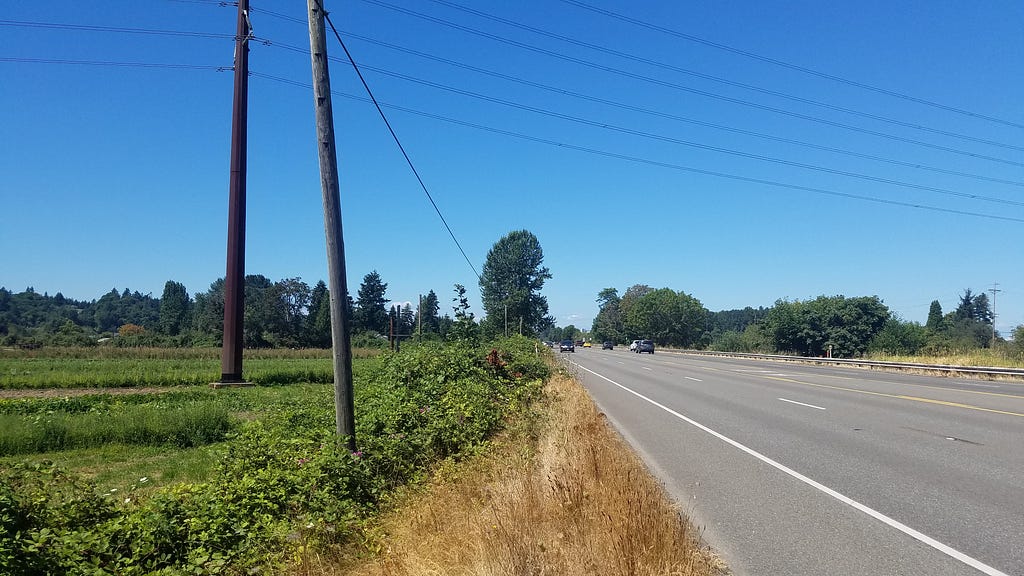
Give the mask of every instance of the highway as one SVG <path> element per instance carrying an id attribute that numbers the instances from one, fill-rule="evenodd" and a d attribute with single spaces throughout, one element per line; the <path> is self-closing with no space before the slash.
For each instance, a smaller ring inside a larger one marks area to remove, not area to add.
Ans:
<path id="1" fill-rule="evenodd" d="M 855 369 L 659 352 L 639 355 L 620 347 L 612 351 L 585 349 L 560 355 L 602 410 L 703 533 L 703 539 L 723 557 L 737 576 L 812 575 L 1024 575 L 1024 384 L 921 376 Z"/>

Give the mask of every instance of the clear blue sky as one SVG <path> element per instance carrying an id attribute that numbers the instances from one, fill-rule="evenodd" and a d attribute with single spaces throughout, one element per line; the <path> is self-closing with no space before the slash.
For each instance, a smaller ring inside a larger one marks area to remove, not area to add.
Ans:
<path id="1" fill-rule="evenodd" d="M 970 115 L 812 75 L 554 0 L 513 2 L 457 0 L 480 12 L 643 59 L 633 59 L 566 42 L 428 0 L 382 0 L 431 20 L 364 0 L 325 3 L 379 100 L 416 111 L 555 143 L 538 142 L 391 108 L 385 110 L 431 193 L 478 271 L 493 243 L 510 230 L 528 229 L 538 236 L 553 277 L 543 289 L 558 324 L 590 328 L 600 289 L 640 284 L 686 291 L 712 310 L 767 306 L 780 298 L 877 295 L 906 319 L 924 322 L 932 299 L 950 312 L 963 288 L 984 292 L 998 282 L 997 325 L 1003 334 L 1024 321 L 1024 272 L 1020 248 L 1024 221 L 1024 5 L 1016 0 L 840 3 L 814 1 L 702 2 L 585 2 L 671 31 L 974 114 Z M 5 2 L 0 33 L 0 285 L 91 300 L 116 287 L 160 296 L 166 280 L 180 281 L 193 295 L 224 274 L 232 85 L 232 59 L 235 9 L 204 0 L 55 2 Z M 251 65 L 246 272 L 315 282 L 327 276 L 311 89 L 311 82 L 305 2 L 253 1 Z M 370 103 L 338 96 L 334 100 L 350 290 L 371 270 L 379 271 L 394 301 L 412 301 L 433 288 L 447 311 L 454 283 L 465 284 L 479 314 L 478 280 L 448 235 Z M 504 79 L 387 47 L 381 43 L 655 113 L 644 113 Z M 585 120 L 587 125 L 398 78 L 380 70 Z M 334 91 L 365 96 L 349 64 L 330 63 Z M 445 25 L 439 19 L 547 51 L 533 51 Z M 135 33 L 138 29 L 205 33 L 219 37 Z M 773 162 L 687 145 L 683 142 L 777 159 Z M 778 186 L 684 170 L 679 167 L 785 184 Z M 814 148 L 719 128 L 719 126 L 812 144 Z M 869 176 L 872 180 L 784 164 L 779 161 Z M 801 118 L 798 114 L 890 136 L 880 136 Z M 112 63 L 192 65 L 200 68 L 116 66 Z M 686 74 L 663 65 L 720 78 L 732 84 Z M 62 29 L 11 22 L 74 25 Z M 327 51 L 344 57 L 332 36 Z M 114 27 L 119 31 L 89 31 L 82 26 Z"/>

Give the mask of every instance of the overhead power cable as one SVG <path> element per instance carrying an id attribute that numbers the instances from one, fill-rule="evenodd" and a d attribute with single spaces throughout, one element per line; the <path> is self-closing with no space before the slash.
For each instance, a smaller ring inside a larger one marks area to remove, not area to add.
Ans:
<path id="1" fill-rule="evenodd" d="M 369 66 L 363 65 L 363 69 L 442 90 L 550 117 L 639 137 L 772 163 L 903 187 L 995 203 L 1024 206 L 1024 201 L 1016 201 L 954 191 L 936 187 L 920 185 L 896 180 L 836 169 L 722 147 L 714 146 L 611 124 L 603 121 L 597 121 L 570 115 L 481 94 L 414 77 Z"/>
<path id="2" fill-rule="evenodd" d="M 361 82 L 366 92 L 392 136 L 394 140 L 427 197 L 446 229 L 475 275 L 480 279 L 480 275 L 466 253 L 434 200 L 427 187 L 388 119 L 362 74 L 355 60 L 351 55 L 327 12 L 323 7 L 321 0 L 317 0 L 318 5 L 331 29 Z"/>
<path id="3" fill-rule="evenodd" d="M 574 116 L 478 93 L 367 65 L 361 65 L 362 69 L 375 72 L 396 78 L 473 98 L 542 115 L 581 124 L 649 139 L 773 163 L 887 184 L 976 200 L 1003 204 L 1024 206 L 1024 202 L 954 191 L 943 188 L 915 184 L 897 180 L 799 162 L 732 149 L 708 145 L 664 135 L 651 133 L 594 120 Z M 270 46 L 277 46 L 299 52 L 304 50 L 298 47 L 278 44 L 270 42 Z M 1024 186 L 1024 183 L 1008 181 L 1019 186 Z"/>
<path id="4" fill-rule="evenodd" d="M 7 62 L 41 64 L 85 65 L 94 66 L 127 67 L 153 68 L 172 69 L 187 69 L 204 70 L 225 71 L 232 70 L 233 66 L 223 66 L 180 64 L 135 62 L 102 61 L 82 60 L 54 59 L 32 58 L 0 57 L 0 62 Z"/>
<path id="5" fill-rule="evenodd" d="M 55 23 L 0 20 L 0 26 L 25 27 L 34 28 L 99 32 L 175 36 L 197 37 L 206 38 L 235 40 L 234 34 L 166 30 L 103 26 L 72 24 Z"/>
<path id="6" fill-rule="evenodd" d="M 431 0 L 436 3 L 490 20 L 574 45 L 679 73 L 703 79 L 798 102 L 817 106 L 875 120 L 946 136 L 1004 148 L 1024 151 L 1024 147 L 994 141 L 912 123 L 822 102 L 694 71 L 632 54 L 622 52 L 540 29 L 457 4 L 448 0 Z M 403 8 L 381 0 L 362 0 L 365 2 L 419 17 L 426 17 L 439 22 L 447 21 Z"/>
<path id="7" fill-rule="evenodd" d="M 332 90 L 334 95 L 419 116 L 515 138 L 565 149 L 573 150 L 615 159 L 739 181 L 875 203 L 905 207 L 950 214 L 1013 222 L 1024 223 L 1024 218 L 989 214 L 946 208 L 916 203 L 860 195 L 813 187 L 708 170 L 581 146 L 474 123 L 393 104 L 374 102 L 367 98 Z M 312 88 L 311 84 L 257 72 L 251 72 L 254 76 L 308 89 Z"/>
<path id="8" fill-rule="evenodd" d="M 955 107 L 842 77 L 737 48 L 681 32 L 662 26 L 630 17 L 610 10 L 604 9 L 576 0 L 561 0 L 565 3 L 616 19 L 700 44 L 767 63 L 847 85 L 955 113 L 1013 127 L 1024 128 L 1024 124 Z"/>
<path id="9" fill-rule="evenodd" d="M 441 63 L 562 95 L 607 105 L 635 112 L 715 129 L 793 145 L 921 170 L 1008 185 L 1024 187 L 1024 182 L 997 178 L 909 162 L 777 136 L 677 115 L 598 97 L 540 83 L 429 54 L 363 36 L 342 31 L 351 39 L 355 39 Z M 279 43 L 265 39 L 260 39 L 267 45 L 284 48 L 300 53 L 305 53 L 306 49 Z M 374 68 L 382 73 L 391 74 L 392 72 Z"/>
<path id="10" fill-rule="evenodd" d="M 396 6 L 389 5 L 378 0 L 363 0 L 370 3 L 377 4 L 409 15 L 503 43 L 584 66 L 661 86 L 720 100 L 848 130 L 920 146 L 992 161 L 1012 164 L 1012 162 L 998 158 L 964 151 L 948 147 L 855 126 L 822 118 L 773 107 L 709 92 L 635 73 L 594 62 L 570 56 L 510 39 Z"/>

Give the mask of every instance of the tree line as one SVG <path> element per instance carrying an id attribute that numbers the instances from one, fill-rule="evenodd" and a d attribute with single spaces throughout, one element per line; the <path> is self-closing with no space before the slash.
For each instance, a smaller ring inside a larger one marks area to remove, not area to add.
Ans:
<path id="1" fill-rule="evenodd" d="M 442 301 L 432 288 L 419 298 L 416 305 L 388 306 L 387 284 L 375 269 L 364 276 L 355 297 L 346 294 L 348 322 L 354 346 L 386 346 L 392 333 L 404 338 L 479 339 L 514 333 L 535 336 L 555 322 L 548 314 L 547 299 L 540 294 L 544 281 L 552 276 L 543 264 L 543 252 L 537 237 L 524 229 L 504 235 L 488 253 L 479 282 L 485 317 L 476 320 L 464 285 L 454 284 L 450 313 L 441 314 Z M 124 346 L 221 346 L 223 337 L 224 278 L 214 281 L 207 290 L 190 295 L 183 284 L 168 279 L 160 297 L 115 288 L 95 301 L 78 301 L 57 295 L 39 294 L 31 287 L 18 294 L 0 286 L 0 345 L 28 347 L 53 346 L 91 346 L 108 342 Z M 257 273 L 244 278 L 243 345 L 248 348 L 287 347 L 331 347 L 330 293 L 323 280 L 311 287 L 299 278 L 287 278 L 275 281 Z"/>
<path id="2" fill-rule="evenodd" d="M 942 355 L 1009 344 L 993 328 L 994 317 L 986 293 L 974 294 L 969 288 L 964 291 L 955 310 L 944 314 L 938 300 L 932 301 L 926 325 L 903 320 L 876 297 L 821 296 L 811 300 L 778 300 L 772 307 L 710 312 L 692 295 L 668 288 L 654 289 L 646 285 L 633 285 L 620 297 L 616 288 L 601 289 L 597 297 L 599 309 L 589 335 L 595 342 L 608 340 L 621 344 L 636 339 L 650 339 L 660 346 L 740 352 L 778 353 L 811 356 L 858 357 L 870 353 L 889 355 Z M 1024 326 L 1018 326 L 1013 332 L 1015 349 L 1024 351 Z"/>

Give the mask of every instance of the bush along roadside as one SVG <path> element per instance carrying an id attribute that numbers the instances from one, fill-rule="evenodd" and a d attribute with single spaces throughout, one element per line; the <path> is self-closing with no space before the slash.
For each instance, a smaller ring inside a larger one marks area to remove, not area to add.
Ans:
<path id="1" fill-rule="evenodd" d="M 48 463 L 20 464 L 0 471 L 0 573 L 16 576 L 34 574 L 231 574 L 268 572 L 294 555 L 299 546 L 329 547 L 350 542 L 387 496 L 402 485 L 417 481 L 443 460 L 456 458 L 478 449 L 511 418 L 521 417 L 539 393 L 549 370 L 531 341 L 518 337 L 480 348 L 435 344 L 406 347 L 401 353 L 382 356 L 380 367 L 355 384 L 358 451 L 350 453 L 334 435 L 333 395 L 326 386 L 322 402 L 298 407 L 262 420 L 247 422 L 231 439 L 221 462 L 208 482 L 163 487 L 136 501 L 136 492 L 146 479 L 120 493 L 98 491 L 95 486 Z"/>

